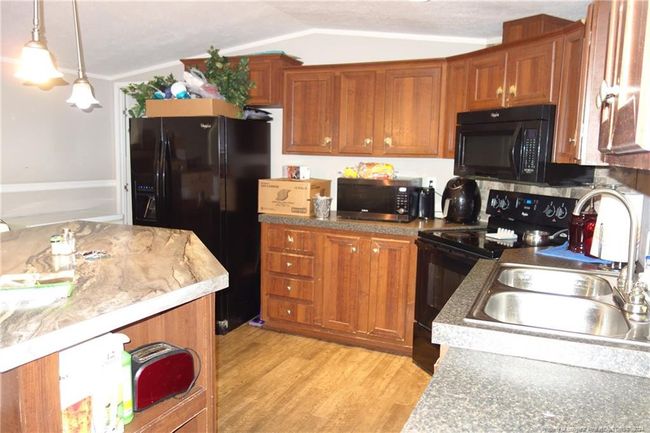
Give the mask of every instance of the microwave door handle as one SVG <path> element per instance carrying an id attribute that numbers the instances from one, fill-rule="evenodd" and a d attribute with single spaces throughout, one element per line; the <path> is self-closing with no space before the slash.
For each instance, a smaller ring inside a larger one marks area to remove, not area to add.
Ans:
<path id="1" fill-rule="evenodd" d="M 511 149 L 511 161 L 514 174 L 516 179 L 518 179 L 520 174 L 519 171 L 519 167 L 517 163 L 519 159 L 521 154 L 520 143 L 519 137 L 521 133 L 521 127 L 522 126 L 518 125 L 513 136 L 513 145 Z"/>

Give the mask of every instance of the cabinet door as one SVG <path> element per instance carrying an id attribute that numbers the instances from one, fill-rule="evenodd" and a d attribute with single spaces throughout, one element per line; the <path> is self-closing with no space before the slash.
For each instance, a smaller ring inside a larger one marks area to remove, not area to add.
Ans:
<path id="1" fill-rule="evenodd" d="M 647 133 L 643 137 L 649 115 L 650 91 L 650 75 L 648 71 L 650 67 L 650 32 L 647 28 L 648 3 L 644 1 L 613 1 L 611 10 L 605 76 L 600 97 L 603 102 L 603 108 L 601 112 L 601 130 L 599 147 L 604 153 L 624 154 L 650 150 Z M 615 164 L 648 169 L 648 165 L 636 165 L 632 159 L 632 164 Z"/>
<path id="2" fill-rule="evenodd" d="M 456 135 L 457 113 L 466 111 L 467 107 L 466 97 L 467 95 L 467 60 L 461 60 L 459 61 L 452 61 L 447 64 L 447 70 L 445 84 L 446 87 L 444 109 L 445 110 L 442 140 L 442 158 L 453 158 L 455 151 Z"/>
<path id="3" fill-rule="evenodd" d="M 333 123 L 334 109 L 334 72 L 319 72 L 289 72 L 285 75 L 284 148 L 284 153 L 328 154 L 332 152 L 332 144 L 334 133 Z"/>
<path id="4" fill-rule="evenodd" d="M 579 99 L 581 90 L 580 81 L 584 32 L 584 28 L 579 28 L 565 36 L 561 71 L 560 86 L 556 117 L 556 129 L 553 156 L 555 163 L 576 163 L 580 160 L 578 143 L 580 131 L 579 117 L 581 118 Z"/>
<path id="5" fill-rule="evenodd" d="M 251 80 L 255 85 L 249 92 L 249 99 L 247 102 L 248 105 L 264 106 L 268 106 L 273 104 L 272 91 L 272 62 L 269 60 L 260 61 L 250 60 L 249 58 L 249 76 Z"/>
<path id="6" fill-rule="evenodd" d="M 360 265 L 360 256 L 361 238 L 354 236 L 349 236 L 326 234 L 323 240 L 323 262 L 326 267 L 323 272 L 322 321 L 323 327 L 342 331 L 353 332 L 357 329 L 358 302 L 360 291 L 361 278 Z"/>
<path id="7" fill-rule="evenodd" d="M 426 155 L 435 156 L 439 155 L 438 146 L 440 119 L 440 107 L 442 84 L 442 65 L 437 65 L 428 68 L 396 69 L 386 71 L 384 93 L 384 132 L 383 143 L 376 147 L 378 154 L 389 155 Z"/>
<path id="8" fill-rule="evenodd" d="M 506 51 L 499 51 L 474 57 L 469 60 L 468 69 L 468 85 L 467 108 L 470 110 L 479 110 L 484 109 L 499 108 L 504 106 L 504 85 L 506 57 Z"/>
<path id="9" fill-rule="evenodd" d="M 340 73 L 338 130 L 339 128 L 338 145 L 338 152 L 342 154 L 371 154 L 374 140 L 375 117 L 376 71 L 351 71 Z"/>
<path id="10" fill-rule="evenodd" d="M 373 238 L 371 242 L 370 267 L 370 277 L 368 301 L 369 308 L 368 315 L 368 330 L 369 334 L 379 337 L 403 341 L 406 337 L 407 329 L 406 307 L 408 294 L 410 253 L 412 242 L 407 241 Z"/>
<path id="11" fill-rule="evenodd" d="M 508 50 L 506 72 L 506 84 L 504 89 L 506 93 L 506 106 L 517 106 L 550 103 L 556 103 L 559 89 L 559 80 L 557 76 L 561 60 L 562 42 L 561 37 L 553 40 L 530 44 Z"/>

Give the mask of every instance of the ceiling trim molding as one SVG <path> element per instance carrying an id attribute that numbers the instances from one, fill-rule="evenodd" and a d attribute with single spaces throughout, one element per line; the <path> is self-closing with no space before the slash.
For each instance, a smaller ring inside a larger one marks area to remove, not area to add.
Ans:
<path id="1" fill-rule="evenodd" d="M 349 30 L 318 28 L 312 28 L 304 30 L 259 40 L 244 44 L 219 49 L 221 55 L 225 55 L 244 50 L 279 42 L 298 38 L 317 34 L 326 35 L 349 36 L 358 36 L 372 38 L 435 42 L 476 44 L 485 45 L 492 44 L 496 41 L 500 42 L 501 37 L 484 38 L 449 36 L 417 34 L 370 31 Z M 180 60 L 174 60 L 115 75 L 106 77 L 113 81 L 120 80 L 128 77 L 178 65 Z M 199 58 L 208 56 L 207 52 L 187 56 L 184 58 Z"/>
<path id="2" fill-rule="evenodd" d="M 99 79 L 108 81 L 112 81 L 112 78 L 109 76 L 87 72 L 84 73 L 88 78 Z M 14 64 L 16 65 L 20 64 L 20 60 L 15 58 L 0 56 L 0 61 L 4 63 Z M 74 70 L 65 68 L 59 67 L 58 70 L 64 73 L 77 76 L 78 72 L 75 68 Z"/>

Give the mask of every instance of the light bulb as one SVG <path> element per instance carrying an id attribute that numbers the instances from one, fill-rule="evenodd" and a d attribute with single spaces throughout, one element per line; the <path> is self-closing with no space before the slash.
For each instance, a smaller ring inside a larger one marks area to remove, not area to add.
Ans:
<path id="1" fill-rule="evenodd" d="M 89 83 L 85 78 L 79 78 L 73 83 L 73 87 L 71 96 L 66 102 L 72 105 L 76 105 L 79 109 L 84 110 L 88 109 L 92 106 L 96 105 L 98 106 L 101 104 L 94 97 L 92 92 L 92 88 Z"/>
<path id="2" fill-rule="evenodd" d="M 36 41 L 29 41 L 23 48 L 21 54 L 20 65 L 15 75 L 18 78 L 28 83 L 39 84 L 43 84 L 53 79 L 62 78 L 63 74 L 56 69 L 53 63 L 51 54 L 44 45 Z"/>

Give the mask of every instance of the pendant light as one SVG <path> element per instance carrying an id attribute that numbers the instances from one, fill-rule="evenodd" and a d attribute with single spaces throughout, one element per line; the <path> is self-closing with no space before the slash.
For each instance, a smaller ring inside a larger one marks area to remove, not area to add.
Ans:
<path id="1" fill-rule="evenodd" d="M 62 78 L 63 74 L 56 69 L 53 62 L 51 54 L 48 50 L 45 42 L 41 41 L 39 15 L 39 0 L 34 0 L 34 9 L 32 39 L 22 48 L 20 64 L 15 76 L 28 84 L 35 84 L 39 85 L 44 84 L 53 79 Z"/>
<path id="2" fill-rule="evenodd" d="M 80 38 L 78 22 L 78 17 L 76 5 L 76 0 L 72 0 L 77 49 L 78 71 L 78 79 L 74 80 L 71 97 L 66 102 L 74 106 L 75 105 L 82 110 L 86 110 L 94 106 L 98 106 L 101 104 L 94 97 L 91 85 L 90 84 L 85 75 L 82 60 L 80 42 Z"/>

